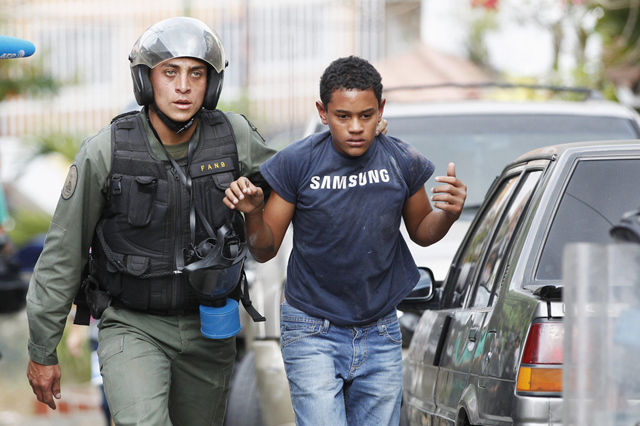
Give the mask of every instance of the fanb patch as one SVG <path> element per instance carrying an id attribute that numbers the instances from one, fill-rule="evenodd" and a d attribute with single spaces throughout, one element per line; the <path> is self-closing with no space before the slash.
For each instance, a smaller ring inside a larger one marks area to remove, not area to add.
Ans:
<path id="1" fill-rule="evenodd" d="M 62 190 L 62 195 L 61 193 L 63 199 L 68 200 L 74 193 L 76 188 L 78 177 L 78 171 L 76 165 L 72 165 L 70 168 Z"/>
<path id="2" fill-rule="evenodd" d="M 232 158 L 228 157 L 212 161 L 195 164 L 190 166 L 189 172 L 192 177 L 199 177 L 214 174 L 232 171 L 234 167 Z"/>

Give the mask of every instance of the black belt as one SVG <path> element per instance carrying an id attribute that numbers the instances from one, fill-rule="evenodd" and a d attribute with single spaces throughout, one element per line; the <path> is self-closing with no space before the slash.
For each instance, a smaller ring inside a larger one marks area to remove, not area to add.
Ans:
<path id="1" fill-rule="evenodd" d="M 197 306 L 192 308 L 182 309 L 138 309 L 127 306 L 120 300 L 115 299 L 111 301 L 111 306 L 112 306 L 118 309 L 126 309 L 151 315 L 162 316 L 171 316 L 180 315 L 184 316 L 193 314 L 198 312 L 199 308 Z"/>

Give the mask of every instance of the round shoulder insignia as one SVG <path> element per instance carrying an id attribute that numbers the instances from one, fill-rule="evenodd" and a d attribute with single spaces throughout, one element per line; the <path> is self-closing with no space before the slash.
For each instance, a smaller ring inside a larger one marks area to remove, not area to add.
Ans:
<path id="1" fill-rule="evenodd" d="M 72 165 L 70 168 L 67 176 L 62 190 L 62 195 L 61 193 L 63 199 L 68 200 L 74 193 L 76 188 L 78 177 L 78 171 L 76 165 Z"/>

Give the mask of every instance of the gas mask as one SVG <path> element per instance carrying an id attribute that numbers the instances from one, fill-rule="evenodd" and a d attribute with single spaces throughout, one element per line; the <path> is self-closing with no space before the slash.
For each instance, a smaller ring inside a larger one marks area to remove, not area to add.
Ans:
<path id="1" fill-rule="evenodd" d="M 239 317 L 238 303 L 235 299 L 227 297 L 240 285 L 243 275 L 243 267 L 248 251 L 243 232 L 243 224 L 239 216 L 234 215 L 234 224 L 228 223 L 218 228 L 215 234 L 215 238 L 208 238 L 187 251 L 183 273 L 187 274 L 191 286 L 200 301 L 201 331 L 204 336 L 215 339 L 222 339 L 236 335 L 241 329 Z"/>

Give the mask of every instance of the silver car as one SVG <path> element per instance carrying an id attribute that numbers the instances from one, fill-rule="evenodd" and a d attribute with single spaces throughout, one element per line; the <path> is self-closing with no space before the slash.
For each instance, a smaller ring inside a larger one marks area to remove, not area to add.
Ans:
<path id="1" fill-rule="evenodd" d="M 443 282 L 454 256 L 481 204 L 488 189 L 505 164 L 527 151 L 550 144 L 586 140 L 633 139 L 640 137 L 640 117 L 632 110 L 612 102 L 591 99 L 583 101 L 505 102 L 478 101 L 402 103 L 387 102 L 384 113 L 390 134 L 412 144 L 436 165 L 436 175 L 445 174 L 448 162 L 455 162 L 458 176 L 468 187 L 468 196 L 464 213 L 444 239 L 431 247 L 423 248 L 414 244 L 405 236 L 417 264 L 431 268 L 437 283 Z M 233 378 L 227 411 L 226 425 L 250 426 L 254 425 L 277 426 L 295 424 L 279 343 L 280 332 L 279 313 L 286 277 L 286 269 L 290 244 L 289 232 L 277 257 L 267 263 L 250 265 L 247 271 L 251 281 L 251 297 L 255 306 L 268 320 L 263 323 L 252 323 L 248 317 L 243 317 L 243 338 L 239 339 L 239 358 Z M 404 344 L 408 347 L 412 327 L 417 321 L 417 316 L 408 314 L 400 321 L 405 325 Z M 323 130 L 323 126 L 318 119 L 313 119 L 307 133 Z M 426 183 L 428 192 L 435 182 L 430 181 Z"/>
<path id="2" fill-rule="evenodd" d="M 637 209 L 640 204 L 640 140 L 628 141 L 594 142 L 553 146 L 532 151 L 506 167 L 492 187 L 458 250 L 444 283 L 434 288 L 432 294 L 422 299 L 424 311 L 414 332 L 404 363 L 403 422 L 407 425 L 519 425 L 523 426 L 562 425 L 562 378 L 565 309 L 562 299 L 562 255 L 566 244 L 579 242 L 605 244 L 613 242 L 609 231 L 626 212 Z"/>

